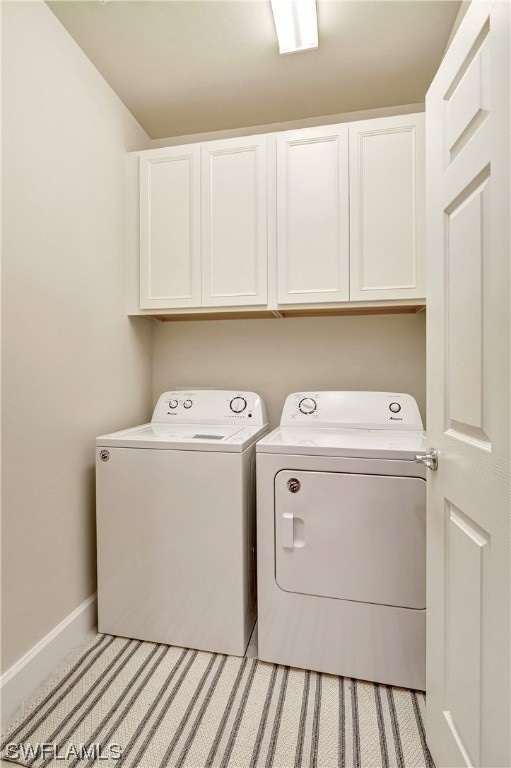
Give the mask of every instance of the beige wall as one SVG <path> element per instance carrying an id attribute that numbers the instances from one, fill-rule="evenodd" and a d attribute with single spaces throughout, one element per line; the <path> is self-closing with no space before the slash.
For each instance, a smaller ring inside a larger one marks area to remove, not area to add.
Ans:
<path id="1" fill-rule="evenodd" d="M 254 390 L 264 397 L 272 427 L 278 424 L 284 399 L 290 392 L 310 389 L 381 390 L 409 392 L 417 399 L 424 420 L 425 417 L 425 312 L 417 315 L 402 315 L 277 319 L 173 322 L 157 325 L 154 335 L 153 401 L 166 389 L 182 386 Z"/>
<path id="2" fill-rule="evenodd" d="M 2 7 L 3 82 L 3 357 L 2 670 L 11 665 L 95 591 L 94 488 L 94 436 L 145 420 L 151 411 L 151 325 L 148 320 L 126 318 L 124 303 L 125 217 L 125 151 L 146 146 L 149 139 L 43 2 L 3 2 Z"/>
<path id="3" fill-rule="evenodd" d="M 2 670 L 7 669 L 95 590 L 94 492 L 94 436 L 146 420 L 152 403 L 163 390 L 181 385 L 255 389 L 265 397 L 272 426 L 277 425 L 284 397 L 295 389 L 384 389 L 411 392 L 417 399 L 424 417 L 425 391 L 424 315 L 191 322 L 152 324 L 148 320 L 126 317 L 124 299 L 126 254 L 125 207 L 125 152 L 150 146 L 151 142 L 42 1 L 2 3 L 3 70 L 3 222 L 2 561 Z"/>

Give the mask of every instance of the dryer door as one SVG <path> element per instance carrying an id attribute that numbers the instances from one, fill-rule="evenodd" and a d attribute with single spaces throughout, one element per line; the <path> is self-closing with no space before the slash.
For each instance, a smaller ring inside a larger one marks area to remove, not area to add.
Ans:
<path id="1" fill-rule="evenodd" d="M 425 518 L 426 484 L 422 478 L 284 470 L 275 476 L 275 546 L 276 580 L 280 588 L 289 592 L 418 609 L 425 609 L 425 542 L 426 522 Z"/>

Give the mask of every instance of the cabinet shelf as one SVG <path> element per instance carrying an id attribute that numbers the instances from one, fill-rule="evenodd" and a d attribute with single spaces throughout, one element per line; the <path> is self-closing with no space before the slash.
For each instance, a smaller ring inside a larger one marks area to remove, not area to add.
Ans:
<path id="1" fill-rule="evenodd" d="M 223 309 L 219 311 L 213 309 L 202 312 L 182 312 L 159 314 L 149 314 L 137 315 L 161 322 L 172 322 L 218 320 L 261 319 L 281 319 L 302 317 L 357 316 L 367 315 L 416 314 L 426 310 L 424 302 L 416 304 L 379 306 L 368 306 L 358 307 L 350 306 L 322 308 L 318 307 L 312 307 L 293 309 L 288 308 L 276 310 L 239 310 L 227 311 Z"/>

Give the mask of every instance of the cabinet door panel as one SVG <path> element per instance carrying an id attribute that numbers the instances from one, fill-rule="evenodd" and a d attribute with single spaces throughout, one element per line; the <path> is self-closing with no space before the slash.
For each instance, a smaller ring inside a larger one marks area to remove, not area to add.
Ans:
<path id="1" fill-rule="evenodd" d="M 416 114 L 352 123 L 350 127 L 350 253 L 351 260 L 350 284 L 350 300 L 421 298 L 425 297 L 424 261 L 424 114 Z"/>
<path id="2" fill-rule="evenodd" d="M 349 297 L 349 261 L 348 168 L 348 126 L 334 126 L 286 132 L 277 135 L 277 238 L 278 260 L 278 301 L 282 304 L 292 303 L 346 301 Z"/>
<path id="3" fill-rule="evenodd" d="M 267 304 L 267 223 L 266 158 L 266 136 L 252 136 L 247 138 L 209 142 L 202 144 L 202 186 L 203 270 L 202 299 L 203 306 L 255 305 Z"/>
<path id="4" fill-rule="evenodd" d="M 200 307 L 200 221 L 199 172 L 200 150 L 199 145 L 187 145 L 143 154 L 140 163 L 141 208 L 140 291 L 140 308 Z"/>

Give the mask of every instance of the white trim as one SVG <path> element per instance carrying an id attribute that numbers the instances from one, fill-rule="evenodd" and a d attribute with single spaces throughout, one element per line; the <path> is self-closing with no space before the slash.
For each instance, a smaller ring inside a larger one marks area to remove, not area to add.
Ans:
<path id="1" fill-rule="evenodd" d="M 30 697 L 62 662 L 70 652 L 84 640 L 87 634 L 97 626 L 96 592 L 66 617 L 9 669 L 0 677 L 1 718 L 3 723 L 8 721 L 25 700 Z"/>

